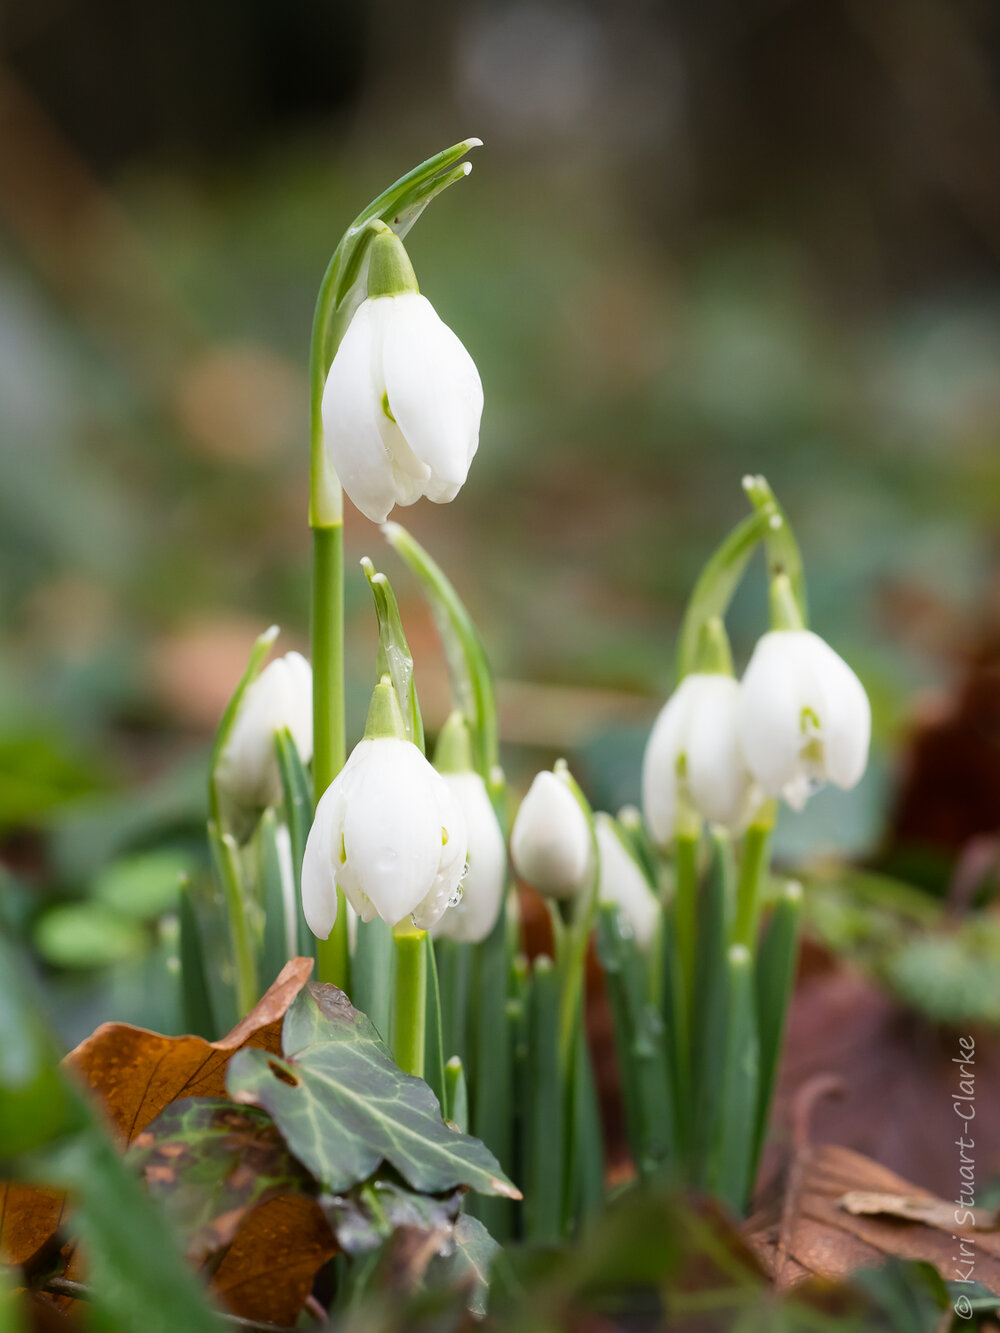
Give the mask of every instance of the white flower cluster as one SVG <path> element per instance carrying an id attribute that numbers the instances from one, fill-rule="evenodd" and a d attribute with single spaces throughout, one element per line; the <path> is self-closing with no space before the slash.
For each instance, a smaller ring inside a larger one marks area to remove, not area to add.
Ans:
<path id="1" fill-rule="evenodd" d="M 829 781 L 846 790 L 856 784 L 866 768 L 872 717 L 868 697 L 854 672 L 822 638 L 806 629 L 772 629 L 759 640 L 741 682 L 726 674 L 693 673 L 684 678 L 655 721 L 644 756 L 642 782 L 644 814 L 653 836 L 663 845 L 673 840 L 679 820 L 706 821 L 739 833 L 767 798 L 782 798 L 794 810 L 801 810 L 809 796 Z"/>

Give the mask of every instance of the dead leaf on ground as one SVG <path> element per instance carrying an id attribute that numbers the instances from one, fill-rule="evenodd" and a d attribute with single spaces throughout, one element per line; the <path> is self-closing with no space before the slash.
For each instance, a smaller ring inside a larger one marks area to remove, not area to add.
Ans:
<path id="1" fill-rule="evenodd" d="M 312 959 L 292 959 L 248 1016 L 225 1037 L 212 1044 L 197 1036 L 169 1037 L 119 1022 L 103 1025 L 66 1057 L 65 1063 L 81 1076 L 98 1098 L 124 1142 L 131 1142 L 171 1101 L 188 1096 L 225 1096 L 225 1070 L 230 1057 L 243 1046 L 256 1046 L 277 1054 L 280 1050 L 280 1030 L 284 1013 L 307 981 L 313 966 Z M 11 1264 L 28 1265 L 49 1245 L 62 1220 L 66 1196 L 49 1190 L 12 1184 L 0 1186 L 0 1255 Z"/>
<path id="2" fill-rule="evenodd" d="M 299 1195 L 285 1195 L 263 1204 L 247 1217 L 213 1277 L 212 1290 L 231 1312 L 245 1318 L 289 1326 L 294 1324 L 312 1288 L 316 1272 L 339 1251 L 327 1221 L 315 1200 Z"/>
<path id="3" fill-rule="evenodd" d="M 956 1058 L 963 1056 L 957 1033 L 949 1032 L 908 1009 L 859 972 L 812 948 L 792 1001 L 772 1120 L 772 1136 L 759 1179 L 771 1181 L 782 1162 L 782 1139 L 787 1144 L 795 1096 L 811 1080 L 827 1072 L 840 1078 L 843 1096 L 815 1108 L 811 1136 L 818 1142 L 843 1144 L 948 1198 L 956 1191 L 958 1165 L 954 1143 L 962 1128 L 953 1108 L 960 1076 Z M 980 1113 L 975 1122 L 977 1177 L 983 1182 L 1000 1174 L 1000 1120 L 987 1110 L 1000 1103 L 1000 1040 L 985 1028 L 975 1033 L 975 1090 Z"/>
<path id="4" fill-rule="evenodd" d="M 954 1230 L 956 1208 L 953 1202 L 934 1198 L 907 1196 L 860 1190 L 852 1190 L 839 1201 L 841 1207 L 854 1216 L 879 1215 L 920 1222 L 943 1229 Z M 996 1231 L 1000 1225 L 1000 1216 L 996 1211 L 984 1209 L 970 1209 L 973 1228 L 978 1232 Z"/>
<path id="5" fill-rule="evenodd" d="M 773 1187 L 743 1229 L 744 1238 L 778 1288 L 785 1291 L 815 1277 L 832 1282 L 845 1281 L 855 1270 L 879 1266 L 892 1256 L 932 1264 L 945 1280 L 974 1280 L 1000 1294 L 1000 1233 L 957 1225 L 956 1208 L 860 1154 L 836 1145 L 802 1145 L 795 1151 L 784 1179 Z M 860 1193 L 881 1195 L 884 1200 L 904 1200 L 925 1215 L 919 1220 L 882 1211 L 877 1214 L 850 1212 L 844 1203 L 846 1197 Z"/>

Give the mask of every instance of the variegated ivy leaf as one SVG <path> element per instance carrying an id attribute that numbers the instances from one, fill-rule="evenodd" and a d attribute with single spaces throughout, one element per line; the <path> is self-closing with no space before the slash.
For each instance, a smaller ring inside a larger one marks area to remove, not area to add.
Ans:
<path id="1" fill-rule="evenodd" d="M 351 1006 L 345 995 L 332 985 L 310 985 L 302 990 L 285 1016 L 282 1034 L 283 1059 L 259 1050 L 245 1049 L 230 1060 L 226 1087 L 234 1100 L 259 1105 L 271 1114 L 291 1150 L 329 1193 L 342 1194 L 373 1174 L 386 1161 L 413 1189 L 436 1195 L 463 1185 L 483 1194 L 521 1197 L 484 1144 L 447 1126 L 432 1090 L 421 1080 L 399 1070 L 369 1019 Z"/>

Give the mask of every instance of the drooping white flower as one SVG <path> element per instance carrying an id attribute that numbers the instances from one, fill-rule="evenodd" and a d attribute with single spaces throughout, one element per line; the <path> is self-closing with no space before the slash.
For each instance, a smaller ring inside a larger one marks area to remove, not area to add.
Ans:
<path id="1" fill-rule="evenodd" d="M 729 674 L 693 672 L 685 677 L 662 709 L 647 741 L 643 764 L 642 785 L 644 816 L 655 839 L 663 845 L 673 840 L 679 818 L 703 820 L 734 830 L 741 829 L 753 811 L 758 796 L 740 746 L 737 717 L 740 694 L 738 682 Z"/>
<path id="2" fill-rule="evenodd" d="M 463 814 L 468 838 L 467 872 L 462 884 L 461 900 L 448 908 L 432 930 L 434 935 L 465 942 L 478 942 L 486 938 L 496 922 L 502 903 L 506 879 L 506 851 L 502 832 L 483 779 L 475 772 L 441 774 Z"/>
<path id="3" fill-rule="evenodd" d="M 358 308 L 340 344 L 328 374 L 322 402 L 323 432 L 331 461 L 351 501 L 372 521 L 383 522 L 395 504 L 410 505 L 423 495 L 440 504 L 452 500 L 465 481 L 478 444 L 484 392 L 476 366 L 459 338 L 439 317 L 428 300 L 419 294 L 402 244 L 388 231 L 373 240 L 369 296 Z"/>
<path id="4" fill-rule="evenodd" d="M 600 859 L 599 900 L 616 903 L 628 923 L 640 949 L 648 948 L 653 939 L 659 915 L 659 904 L 643 872 L 625 845 L 613 819 L 601 811 L 595 815 L 595 826 Z"/>
<path id="5" fill-rule="evenodd" d="M 585 884 L 592 867 L 592 845 L 587 819 L 566 778 L 554 771 L 542 771 L 536 775 L 518 810 L 511 836 L 511 854 L 517 874 L 540 893 L 559 898 L 572 898 Z"/>
<path id="6" fill-rule="evenodd" d="M 806 629 L 779 629 L 770 631 L 758 641 L 740 687 L 739 730 L 747 763 L 767 796 L 782 796 L 793 809 L 801 810 L 809 796 L 828 780 L 845 789 L 855 786 L 865 771 L 870 740 L 871 714 L 869 700 L 856 674 L 820 636 Z"/>
<path id="7" fill-rule="evenodd" d="M 240 810 L 259 810 L 276 804 L 281 800 L 282 790 L 274 742 L 275 734 L 287 727 L 304 764 L 311 760 L 313 743 L 312 712 L 312 675 L 309 663 L 296 651 L 270 662 L 243 694 L 231 730 L 220 755 L 215 772 L 215 782 L 221 797 Z"/>
<path id="8" fill-rule="evenodd" d="M 304 915 L 312 932 L 327 939 L 336 917 L 336 889 L 338 884 L 361 919 L 369 922 L 376 914 L 392 926 L 410 916 L 418 928 L 426 929 L 439 919 L 450 901 L 457 896 L 466 862 L 467 840 L 463 815 L 447 784 L 412 742 L 402 738 L 403 724 L 394 692 L 387 676 L 375 690 L 365 738 L 358 743 L 344 767 L 320 799 L 304 853 L 301 883 Z M 390 727 L 373 720 L 379 710 L 391 719 Z"/>

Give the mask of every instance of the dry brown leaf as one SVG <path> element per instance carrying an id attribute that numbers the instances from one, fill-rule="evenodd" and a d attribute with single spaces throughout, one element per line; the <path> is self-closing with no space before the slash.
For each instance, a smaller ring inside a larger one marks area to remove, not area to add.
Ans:
<path id="1" fill-rule="evenodd" d="M 839 1200 L 840 1207 L 855 1216 L 879 1215 L 926 1223 L 931 1226 L 951 1231 L 955 1229 L 956 1205 L 952 1202 L 935 1198 L 895 1195 L 872 1191 L 852 1190 Z M 972 1227 L 979 1232 L 996 1230 L 1000 1224 L 1000 1215 L 995 1211 L 985 1209 L 963 1210 L 972 1213 Z"/>
<path id="2" fill-rule="evenodd" d="M 213 1044 L 194 1036 L 169 1037 L 121 1023 L 104 1024 L 67 1056 L 65 1062 L 85 1080 L 105 1109 L 114 1126 L 126 1143 L 135 1138 L 170 1102 L 186 1096 L 225 1096 L 225 1071 L 229 1058 L 242 1046 L 257 1046 L 274 1053 L 280 1051 L 280 1029 L 284 1013 L 307 981 L 313 966 L 312 959 L 299 958 L 290 960 L 254 1009 L 225 1037 Z M 0 1186 L 0 1254 L 7 1262 L 30 1266 L 33 1259 L 50 1245 L 61 1221 L 66 1196 L 47 1190 L 11 1184 Z"/>
<path id="3" fill-rule="evenodd" d="M 813 1277 L 833 1282 L 845 1281 L 855 1270 L 881 1265 L 891 1256 L 932 1264 L 945 1280 L 972 1279 L 1000 1293 L 1000 1233 L 956 1226 L 956 1208 L 856 1152 L 831 1144 L 812 1146 L 805 1143 L 796 1150 L 784 1181 L 772 1188 L 743 1229 L 743 1237 L 779 1289 L 789 1289 Z M 853 1214 L 843 1206 L 844 1197 L 859 1192 L 906 1200 L 927 1210 L 922 1221 L 887 1215 Z"/>
<path id="4" fill-rule="evenodd" d="M 326 1218 L 316 1202 L 299 1194 L 275 1198 L 255 1209 L 244 1222 L 213 1277 L 212 1290 L 231 1312 L 245 1318 L 293 1326 L 311 1290 L 317 1270 L 338 1252 Z"/>

